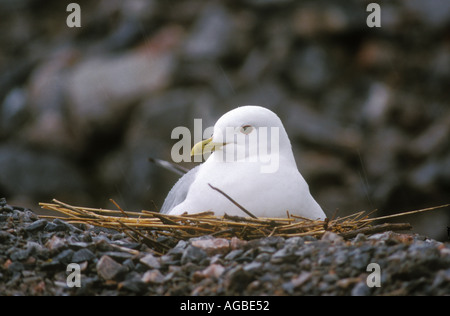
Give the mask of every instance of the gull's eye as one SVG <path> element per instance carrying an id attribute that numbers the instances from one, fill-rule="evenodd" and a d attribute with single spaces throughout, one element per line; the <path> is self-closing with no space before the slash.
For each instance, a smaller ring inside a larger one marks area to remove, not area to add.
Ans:
<path id="1" fill-rule="evenodd" d="M 245 125 L 240 128 L 240 132 L 247 135 L 251 133 L 253 131 L 254 127 L 250 125 Z"/>

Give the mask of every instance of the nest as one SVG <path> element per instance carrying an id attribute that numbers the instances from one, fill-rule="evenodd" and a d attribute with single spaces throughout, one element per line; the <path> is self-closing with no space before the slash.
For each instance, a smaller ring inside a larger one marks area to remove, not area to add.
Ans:
<path id="1" fill-rule="evenodd" d="M 333 232 L 345 238 L 351 238 L 360 233 L 371 234 L 387 231 L 409 230 L 413 227 L 408 223 L 386 223 L 374 225 L 374 222 L 400 216 L 423 212 L 445 207 L 450 204 L 387 216 L 370 218 L 371 213 L 359 212 L 348 216 L 322 220 L 312 220 L 287 213 L 287 218 L 266 218 L 244 217 L 226 215 L 218 217 L 211 212 L 179 215 L 170 215 L 149 211 L 133 212 L 125 211 L 113 201 L 118 210 L 89 208 L 70 205 L 53 199 L 53 203 L 39 203 L 42 208 L 58 212 L 65 215 L 65 217 L 50 216 L 40 216 L 48 218 L 59 218 L 73 224 L 88 224 L 113 229 L 126 234 L 136 241 L 144 243 L 158 253 L 163 253 L 170 249 L 168 245 L 158 241 L 161 236 L 168 236 L 180 240 L 184 240 L 205 235 L 211 235 L 216 237 L 229 238 L 236 237 L 243 240 L 248 240 L 272 236 L 290 237 L 301 236 L 309 236 L 320 237 L 328 231 Z"/>

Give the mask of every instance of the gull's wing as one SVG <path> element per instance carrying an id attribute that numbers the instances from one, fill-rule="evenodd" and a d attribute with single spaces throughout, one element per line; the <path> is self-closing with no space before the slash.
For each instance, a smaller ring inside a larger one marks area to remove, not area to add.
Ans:
<path id="1" fill-rule="evenodd" d="M 184 201 L 191 185 L 195 179 L 197 173 L 199 169 L 200 165 L 190 170 L 179 179 L 169 192 L 165 200 L 161 209 L 160 213 L 166 214 L 176 206 Z"/>
<path id="2" fill-rule="evenodd" d="M 179 165 L 172 163 L 171 162 L 155 158 L 149 157 L 148 160 L 153 163 L 157 165 L 173 172 L 179 175 L 183 175 L 189 172 L 189 169 L 183 167 Z"/>

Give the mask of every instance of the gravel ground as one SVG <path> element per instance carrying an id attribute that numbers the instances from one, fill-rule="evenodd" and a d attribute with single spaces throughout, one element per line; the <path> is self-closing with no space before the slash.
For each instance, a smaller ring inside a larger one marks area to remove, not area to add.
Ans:
<path id="1" fill-rule="evenodd" d="M 321 239 L 296 237 L 292 238 L 269 237 L 245 242 L 234 238 L 230 240 L 208 236 L 177 242 L 171 239 L 161 241 L 171 246 L 170 250 L 162 256 L 155 253 L 145 245 L 136 243 L 121 233 L 96 227 L 72 225 L 56 219 L 51 221 L 41 219 L 29 209 L 8 205 L 5 199 L 0 199 L 0 295 L 450 295 L 450 244 L 436 241 L 422 236 L 389 232 L 368 236 L 361 234 L 350 240 L 344 240 L 334 233 L 327 233 Z M 76 270 L 66 268 L 73 262 L 80 271 L 79 278 L 74 277 Z M 367 267 L 371 263 L 376 263 L 381 274 L 377 275 L 377 267 Z"/>

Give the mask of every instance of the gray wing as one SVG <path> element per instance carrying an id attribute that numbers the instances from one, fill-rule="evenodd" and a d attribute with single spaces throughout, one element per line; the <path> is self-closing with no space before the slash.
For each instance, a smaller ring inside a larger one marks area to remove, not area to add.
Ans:
<path id="1" fill-rule="evenodd" d="M 198 168 L 202 165 L 199 165 L 189 171 L 180 178 L 175 184 L 169 192 L 165 200 L 161 209 L 160 213 L 166 214 L 176 206 L 184 201 L 191 185 L 195 179 L 196 174 L 199 170 Z"/>
<path id="2" fill-rule="evenodd" d="M 148 160 L 158 166 L 162 167 L 175 173 L 179 175 L 183 175 L 189 172 L 189 169 L 183 167 L 179 165 L 172 163 L 168 161 L 163 160 L 154 158 L 153 157 L 149 157 Z"/>

